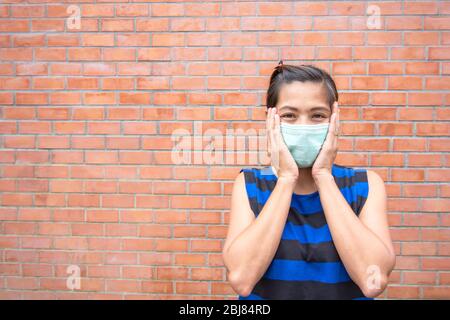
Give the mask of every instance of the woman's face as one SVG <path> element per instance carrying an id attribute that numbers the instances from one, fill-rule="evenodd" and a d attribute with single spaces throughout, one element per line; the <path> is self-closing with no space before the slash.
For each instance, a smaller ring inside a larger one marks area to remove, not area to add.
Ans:
<path id="1" fill-rule="evenodd" d="M 322 84 L 309 81 L 303 82 L 295 81 L 288 84 L 283 84 L 279 93 L 278 102 L 276 106 L 281 122 L 292 124 L 312 125 L 330 122 L 331 112 L 326 96 L 325 89 Z"/>

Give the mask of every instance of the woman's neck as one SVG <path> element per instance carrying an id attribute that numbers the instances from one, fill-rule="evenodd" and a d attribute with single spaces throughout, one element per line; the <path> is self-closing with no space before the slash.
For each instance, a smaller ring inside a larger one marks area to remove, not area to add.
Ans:
<path id="1" fill-rule="evenodd" d="M 299 178 L 298 176 L 297 184 L 294 190 L 294 193 L 299 194 L 310 194 L 317 191 L 318 190 L 312 176 L 312 168 L 299 168 Z"/>
<path id="2" fill-rule="evenodd" d="M 312 176 L 312 169 L 311 167 L 309 168 L 298 168 L 299 175 L 298 177 L 296 187 L 295 185 L 294 193 L 299 194 L 309 194 L 313 193 L 318 190 Z M 272 165 L 272 170 L 277 177 L 277 174 L 275 169 Z"/>

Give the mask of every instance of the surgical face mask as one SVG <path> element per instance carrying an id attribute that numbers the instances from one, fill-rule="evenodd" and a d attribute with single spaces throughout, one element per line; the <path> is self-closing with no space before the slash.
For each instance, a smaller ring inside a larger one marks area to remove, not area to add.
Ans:
<path id="1" fill-rule="evenodd" d="M 301 168 L 307 168 L 312 166 L 319 153 L 322 146 L 326 138 L 329 126 L 329 123 L 310 125 L 290 124 L 281 122 L 280 127 L 283 138 L 290 152 L 297 164 Z"/>

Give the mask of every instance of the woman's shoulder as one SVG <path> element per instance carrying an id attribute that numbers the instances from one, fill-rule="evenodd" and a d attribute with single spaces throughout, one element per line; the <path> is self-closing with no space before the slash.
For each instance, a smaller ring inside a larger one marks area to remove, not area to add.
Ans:
<path id="1" fill-rule="evenodd" d="M 333 174 L 335 178 L 337 184 L 342 191 L 357 216 L 359 215 L 367 199 L 369 190 L 368 169 L 362 167 L 352 166 L 347 166 L 335 164 L 333 166 Z"/>
<path id="2" fill-rule="evenodd" d="M 250 166 L 246 167 L 242 167 L 240 170 L 240 172 L 245 171 L 268 171 L 272 172 L 271 166 Z"/>
<path id="3" fill-rule="evenodd" d="M 333 164 L 332 172 L 334 176 L 341 177 L 355 177 L 356 179 L 367 180 L 368 171 L 370 171 L 366 168 L 362 167 L 351 166 L 347 166 L 338 164 Z"/>
<path id="4" fill-rule="evenodd" d="M 338 171 L 344 172 L 351 175 L 356 177 L 357 178 L 367 181 L 384 182 L 384 181 L 380 174 L 379 175 L 376 171 L 363 167 L 354 167 L 339 165 L 334 164 Z"/>
<path id="5" fill-rule="evenodd" d="M 251 176 L 260 179 L 267 179 L 272 180 L 276 176 L 275 175 L 271 166 L 261 166 L 259 167 L 244 167 L 240 169 L 239 173 L 243 172 L 245 176 Z"/>

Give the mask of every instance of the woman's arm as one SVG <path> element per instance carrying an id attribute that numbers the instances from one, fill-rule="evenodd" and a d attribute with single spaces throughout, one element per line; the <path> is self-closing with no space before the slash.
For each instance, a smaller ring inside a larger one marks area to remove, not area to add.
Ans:
<path id="1" fill-rule="evenodd" d="M 263 208 L 256 219 L 250 207 L 245 186 L 244 173 L 239 174 L 233 186 L 229 227 L 227 237 L 223 251 L 223 258 L 227 271 L 227 277 L 235 291 L 243 296 L 249 296 L 254 286 L 264 274 L 272 260 L 279 245 L 288 214 L 293 193 L 298 177 L 298 167 L 282 138 L 280 128 L 280 118 L 276 108 L 272 107 L 268 111 L 266 122 L 268 148 L 271 164 L 277 171 L 277 182 Z"/>
<path id="2" fill-rule="evenodd" d="M 242 296 L 249 296 L 254 286 L 264 274 L 273 259 L 280 242 L 281 237 L 288 214 L 293 191 L 297 180 L 282 177 L 278 179 L 275 187 L 257 218 L 255 218 L 248 201 L 243 173 L 236 178 L 233 188 L 229 227 L 226 241 L 223 250 L 223 258 L 227 271 L 227 277 L 234 290 Z"/>
<path id="3" fill-rule="evenodd" d="M 314 178 L 319 191 L 321 201 L 329 228 L 336 248 L 343 263 L 351 278 L 360 288 L 366 297 L 375 297 L 383 292 L 387 284 L 388 277 L 395 265 L 395 254 L 388 230 L 387 213 L 387 199 L 383 180 L 375 172 L 368 170 L 369 195 L 361 212 L 359 218 L 353 211 L 338 188 L 332 175 L 328 174 L 315 176 Z"/>

